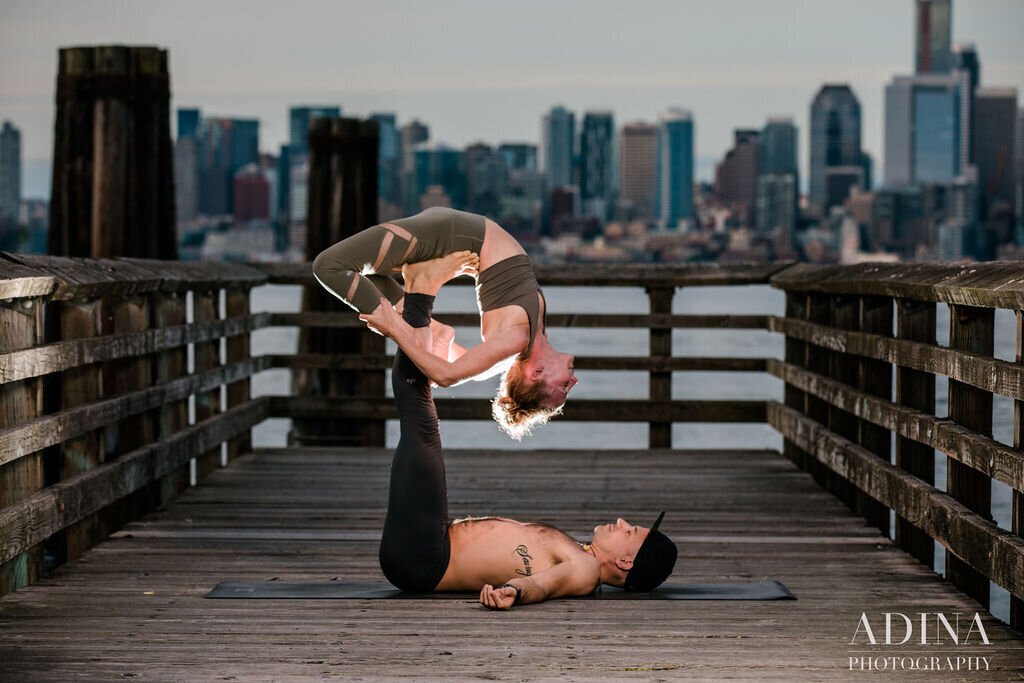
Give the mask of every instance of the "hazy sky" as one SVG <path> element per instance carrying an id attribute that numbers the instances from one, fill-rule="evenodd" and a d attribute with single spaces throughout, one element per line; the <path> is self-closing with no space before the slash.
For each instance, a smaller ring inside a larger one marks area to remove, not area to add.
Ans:
<path id="1" fill-rule="evenodd" d="M 761 127 L 769 115 L 791 115 L 800 129 L 800 161 L 807 171 L 809 102 L 823 82 L 848 82 L 862 103 L 864 147 L 874 156 L 877 175 L 882 173 L 883 89 L 892 76 L 913 70 L 913 0 L 630 0 L 400 1 L 291 0 L 287 2 L 216 0 L 0 0 L 0 116 L 22 129 L 22 155 L 27 162 L 51 157 L 57 49 L 62 46 L 108 44 L 155 45 L 169 49 L 173 107 L 198 106 L 205 115 L 255 117 L 261 121 L 261 150 L 274 152 L 287 136 L 287 107 L 299 104 L 339 104 L 346 116 L 365 116 L 374 111 L 395 111 L 401 124 L 417 117 L 430 126 L 432 139 L 460 147 L 471 142 L 538 141 L 541 115 L 555 103 L 577 110 L 613 109 L 617 125 L 636 119 L 652 121 L 670 105 L 691 109 L 695 117 L 699 167 L 703 172 L 730 147 L 734 127 Z M 977 44 L 983 86 L 1009 86 L 1024 94 L 1024 0 L 953 0 L 953 40 Z M 35 176 L 26 178 L 25 195 L 41 194 Z"/>

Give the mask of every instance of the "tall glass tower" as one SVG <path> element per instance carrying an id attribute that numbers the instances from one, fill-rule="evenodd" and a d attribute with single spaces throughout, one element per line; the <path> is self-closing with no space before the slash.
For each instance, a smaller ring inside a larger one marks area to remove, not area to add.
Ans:
<path id="1" fill-rule="evenodd" d="M 2 131 L 0 131 L 0 218 L 16 219 L 20 210 L 21 194 L 21 141 L 20 131 L 8 121 L 4 121 Z"/>
<path id="2" fill-rule="evenodd" d="M 969 143 L 963 139 L 970 132 L 969 122 L 964 120 L 969 114 L 963 106 L 963 99 L 969 96 L 969 79 L 966 72 L 956 70 L 950 74 L 927 74 L 895 77 L 885 90 L 885 180 L 886 184 L 927 183 L 948 183 L 964 172 L 968 159 Z"/>
<path id="3" fill-rule="evenodd" d="M 311 119 L 315 117 L 321 117 L 336 118 L 341 116 L 341 108 L 337 106 L 303 106 L 301 107 L 290 107 L 289 112 L 289 140 L 293 153 L 300 154 L 308 154 L 308 135 Z"/>
<path id="4" fill-rule="evenodd" d="M 919 74 L 931 73 L 948 74 L 954 65 L 951 49 L 951 0 L 917 0 L 916 13 L 915 72 Z"/>
<path id="5" fill-rule="evenodd" d="M 811 128 L 810 151 L 810 204 L 820 206 L 826 201 L 826 177 L 828 168 L 838 166 L 862 166 L 861 137 L 861 112 L 858 100 L 847 84 L 824 84 L 812 102 L 810 114 Z"/>
<path id="6" fill-rule="evenodd" d="M 575 115 L 560 105 L 552 108 L 548 114 L 543 117 L 542 126 L 542 141 L 543 149 L 542 156 L 543 168 L 549 189 L 573 185 L 573 167 L 575 128 Z"/>
<path id="7" fill-rule="evenodd" d="M 681 219 L 690 219 L 693 215 L 694 140 L 694 123 L 692 115 L 689 111 L 676 108 L 671 108 L 659 118 L 656 147 L 655 202 L 659 223 L 663 227 L 676 227 Z"/>
<path id="8" fill-rule="evenodd" d="M 585 113 L 582 125 L 580 147 L 581 198 L 584 206 L 584 212 L 602 220 L 606 218 L 613 194 L 614 178 L 614 123 L 612 111 L 591 111 Z"/>

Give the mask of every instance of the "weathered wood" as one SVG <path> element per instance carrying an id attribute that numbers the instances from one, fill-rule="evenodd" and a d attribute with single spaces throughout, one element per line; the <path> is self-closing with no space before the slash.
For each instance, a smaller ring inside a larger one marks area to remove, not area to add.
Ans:
<path id="1" fill-rule="evenodd" d="M 1024 539 L 1000 528 L 949 495 L 941 492 L 857 445 L 833 433 L 814 421 L 776 402 L 768 402 L 767 415 L 769 423 L 816 458 L 876 499 L 892 508 L 901 516 L 914 522 L 966 565 L 979 572 L 1018 597 L 1024 597 Z"/>
<path id="2" fill-rule="evenodd" d="M 563 414 L 556 420 L 585 421 L 649 422 L 764 422 L 764 401 L 687 401 L 683 400 L 663 401 L 651 401 L 644 399 L 623 399 L 612 401 L 575 399 L 564 406 Z M 354 419 L 395 419 L 397 414 L 393 399 L 353 397 L 341 401 L 328 397 L 288 396 L 272 396 L 271 400 L 270 417 L 295 417 Z M 439 419 L 476 420 L 492 420 L 488 402 L 480 399 L 435 399 Z"/>
<path id="3" fill-rule="evenodd" d="M 145 330 L 145 332 L 105 336 L 91 339 L 64 341 L 19 351 L 0 353 L 0 384 L 36 377 L 98 362 L 130 358 L 151 353 L 171 350 L 192 343 L 207 342 L 243 334 L 265 327 L 272 314 L 262 313 L 244 317 Z"/>
<path id="4" fill-rule="evenodd" d="M 56 288 L 56 280 L 52 275 L 40 272 L 33 268 L 25 266 L 18 260 L 18 255 L 0 250 L 0 300 L 7 299 L 41 297 L 45 297 L 51 294 Z"/>
<path id="5" fill-rule="evenodd" d="M 1024 368 L 1013 363 L 966 351 L 952 349 L 862 332 L 845 331 L 788 318 L 772 317 L 769 321 L 769 330 L 832 350 L 875 359 L 929 373 L 948 376 L 950 379 L 1011 398 L 1024 400 Z"/>
<path id="6" fill-rule="evenodd" d="M 44 338 L 42 307 L 38 299 L 24 299 L 9 303 L 0 302 L 0 349 L 7 351 L 37 344 Z M 44 465 L 42 453 L 33 453 L 15 462 L 0 465 L 0 508 L 17 504 L 41 489 L 44 483 Z M 40 380 L 27 380 L 0 386 L 0 427 L 17 424 L 35 417 L 42 408 L 42 384 Z M 25 545 L 16 552 L 0 557 L 0 596 L 37 580 L 43 574 L 43 548 L 34 543 Z"/>
<path id="7" fill-rule="evenodd" d="M 876 296 L 860 296 L 859 301 L 859 329 L 865 332 L 879 334 L 885 337 L 892 337 L 893 327 L 893 301 L 890 297 Z M 858 387 L 867 393 L 887 400 L 892 397 L 892 365 L 883 361 L 862 358 L 858 360 Z M 858 443 L 869 451 L 874 453 L 886 462 L 891 462 L 890 434 L 887 430 L 862 421 L 860 425 Z M 890 532 L 890 511 L 887 507 L 874 500 L 864 498 L 860 499 L 860 513 L 887 538 Z"/>
<path id="8" fill-rule="evenodd" d="M 193 294 L 193 320 L 197 323 L 207 323 L 218 319 L 218 290 L 195 290 Z M 220 346 L 219 339 L 207 342 L 194 344 L 194 368 L 196 373 L 202 373 L 213 369 L 220 364 Z M 221 399 L 219 387 L 208 391 L 198 391 L 194 397 L 194 410 L 196 423 L 205 420 L 221 411 Z M 216 447 L 204 452 L 197 452 L 195 459 L 196 481 L 200 481 L 221 465 L 221 447 L 218 443 Z"/>
<path id="9" fill-rule="evenodd" d="M 70 525 L 116 502 L 187 463 L 195 453 L 206 451 L 250 428 L 267 417 L 268 401 L 262 398 L 254 400 L 191 426 L 162 441 L 152 443 L 40 491 L 15 504 L 0 509 L 0 562 L 6 561 Z"/>
<path id="10" fill-rule="evenodd" d="M 1012 487 L 1011 530 L 1020 537 L 1024 537 L 1024 483 Z M 1013 446 L 1020 451 L 1024 451 L 1024 401 L 1018 400 L 1014 402 L 1014 427 Z M 1010 623 L 1018 632 L 1024 632 L 1024 600 L 1016 596 L 1010 596 Z M 1024 364 L 1024 311 L 1017 310 L 1016 315 L 1016 345 L 1015 356 L 1017 364 Z"/>
<path id="11" fill-rule="evenodd" d="M 926 446 L 930 457 L 933 449 L 937 449 L 976 471 L 1002 482 L 1015 489 L 1024 486 L 1024 455 L 1019 450 L 1001 443 L 944 418 L 933 416 L 933 411 L 925 412 L 875 397 L 828 378 L 813 374 L 795 365 L 768 359 L 768 372 L 799 389 L 808 392 L 853 415 L 894 433 L 900 438 Z"/>
<path id="12" fill-rule="evenodd" d="M 837 329 L 856 330 L 860 327 L 860 309 L 858 297 L 831 295 L 831 325 Z M 842 383 L 854 387 L 859 382 L 859 362 L 856 356 L 836 351 L 820 351 L 829 356 L 828 375 Z M 858 514 L 862 514 L 865 507 L 865 494 L 848 482 L 842 480 L 829 470 L 820 464 L 812 461 L 812 466 L 820 468 L 829 473 L 829 479 L 833 480 L 829 490 Z M 861 421 L 848 412 L 830 404 L 828 408 L 828 425 L 831 430 L 853 442 L 860 442 Z M 808 392 L 808 402 L 815 394 Z M 815 345 L 809 345 L 809 349 L 817 349 Z M 820 323 L 829 322 L 820 320 L 812 322 Z M 818 298 L 828 295 L 817 294 Z"/>
<path id="13" fill-rule="evenodd" d="M 857 490 L 832 472 L 812 459 L 805 460 L 806 469 L 820 486 L 840 499 L 850 507 L 854 509 Z M 833 317 L 832 304 L 828 296 L 816 293 L 807 295 L 806 319 L 812 323 L 826 325 L 830 323 Z M 806 345 L 804 362 L 800 365 L 817 374 L 827 375 L 834 360 L 830 351 L 814 345 Z M 830 417 L 828 404 L 808 392 L 805 396 L 805 409 L 801 412 L 821 424 L 828 425 Z"/>
<path id="14" fill-rule="evenodd" d="M 806 365 L 807 344 L 786 334 L 784 345 L 784 357 L 786 362 L 802 366 Z M 807 295 L 800 292 L 786 292 L 785 318 L 801 319 L 807 316 Z M 806 414 L 806 393 L 787 382 L 784 387 L 784 402 L 786 406 Z M 809 457 L 791 441 L 784 438 L 783 447 L 783 454 L 799 468 L 806 471 L 809 464 Z"/>
<path id="15" fill-rule="evenodd" d="M 67 409 L 54 414 L 23 421 L 0 431 L 0 464 L 12 462 L 33 452 L 66 441 L 70 442 L 83 435 L 88 435 L 106 426 L 135 415 L 165 407 L 170 410 L 161 414 L 160 438 L 168 436 L 187 424 L 187 413 L 181 406 L 190 394 L 212 391 L 225 383 L 240 382 L 271 366 L 265 357 L 247 359 L 230 365 L 216 367 L 206 372 L 187 375 L 153 387 Z M 72 474 L 91 468 L 80 464 L 73 467 L 69 455 L 68 473 Z"/>
<path id="16" fill-rule="evenodd" d="M 1015 310 L 1024 308 L 1024 266 L 1018 261 L 963 265 L 942 263 L 896 264 L 869 263 L 852 266 L 822 266 L 807 264 L 796 264 L 771 276 L 771 285 L 784 290 L 807 291 L 854 295 L 873 295 L 978 307 L 1004 308 Z"/>
<path id="17" fill-rule="evenodd" d="M 950 347 L 990 357 L 994 351 L 994 309 L 950 306 Z M 992 393 L 951 379 L 949 383 L 949 417 L 955 422 L 987 437 L 992 437 Z M 947 493 L 986 520 L 991 520 L 991 484 L 989 478 L 982 473 L 964 465 L 953 458 L 947 458 Z M 954 555 L 946 554 L 946 576 L 949 581 L 986 607 L 989 603 L 989 584 L 983 573 L 965 563 Z"/>
<path id="18" fill-rule="evenodd" d="M 575 369 L 599 370 L 668 371 L 764 372 L 766 358 L 672 357 L 665 358 L 637 357 L 588 357 L 576 356 L 574 363 Z M 300 354 L 288 355 L 275 354 L 264 356 L 273 368 L 324 368 L 389 370 L 393 364 L 393 356 L 382 354 L 369 355 L 353 354 Z"/>
<path id="19" fill-rule="evenodd" d="M 247 317 L 250 313 L 249 304 L 249 290 L 229 289 L 225 291 L 225 318 Z M 238 335 L 225 340 L 227 365 L 247 361 L 250 356 L 250 341 L 248 335 Z M 251 397 L 251 384 L 247 374 L 244 378 L 226 385 L 226 405 L 228 409 L 249 401 Z M 251 450 L 251 434 L 243 434 L 228 442 L 227 449 L 227 456 L 230 461 Z M 383 374 L 379 378 L 379 384 L 383 386 Z"/>
<path id="20" fill-rule="evenodd" d="M 649 376 L 649 397 L 652 402 L 666 402 L 672 400 L 672 373 L 663 371 L 650 371 Z M 664 359 L 672 356 L 672 329 L 651 328 L 649 332 L 649 354 L 654 359 Z M 646 289 L 649 301 L 651 315 L 671 315 L 674 288 L 650 288 Z M 649 426 L 648 448 L 670 448 L 672 444 L 672 422 L 652 422 Z"/>
<path id="21" fill-rule="evenodd" d="M 188 380 L 182 383 L 180 379 L 188 377 L 187 348 L 183 346 L 154 354 L 154 362 L 156 389 L 162 388 L 165 392 L 158 402 L 159 414 L 156 430 L 156 439 L 163 440 L 188 426 L 188 395 L 194 390 L 186 386 L 179 395 L 174 395 L 174 383 L 189 384 Z M 187 324 L 186 297 L 178 292 L 157 292 L 152 295 L 153 329 L 163 329 Z M 164 505 L 190 486 L 190 466 L 186 463 L 159 479 L 160 502 Z"/>
<path id="22" fill-rule="evenodd" d="M 897 337 L 932 345 L 936 344 L 936 304 L 899 299 L 897 303 Z M 935 379 L 933 375 L 910 368 L 897 366 L 895 403 L 923 412 L 930 417 L 935 414 Z M 929 484 L 935 484 L 933 447 L 902 435 L 897 435 L 895 449 L 895 465 Z M 897 515 L 895 530 L 895 543 L 931 569 L 934 562 L 934 544 L 930 537 L 907 520 Z"/>
<path id="23" fill-rule="evenodd" d="M 770 316 L 730 314 L 716 315 L 694 314 L 569 314 L 553 312 L 545 317 L 546 327 L 609 328 L 641 328 L 664 329 L 682 328 L 695 329 L 767 329 Z M 341 328 L 364 329 L 365 325 L 354 312 L 347 310 L 336 312 L 275 313 L 271 317 L 270 326 Z M 440 322 L 457 327 L 478 327 L 481 321 L 477 313 L 440 313 L 435 317 Z"/>
<path id="24" fill-rule="evenodd" d="M 661 264 L 535 264 L 534 269 L 541 286 L 558 286 L 675 287 L 767 284 L 771 276 L 790 267 L 786 262 L 747 264 L 705 263 Z M 248 265 L 263 272 L 271 284 L 301 284 L 309 286 L 317 286 L 310 263 L 253 263 Z M 471 280 L 460 278 L 451 283 L 457 285 L 471 285 Z"/>

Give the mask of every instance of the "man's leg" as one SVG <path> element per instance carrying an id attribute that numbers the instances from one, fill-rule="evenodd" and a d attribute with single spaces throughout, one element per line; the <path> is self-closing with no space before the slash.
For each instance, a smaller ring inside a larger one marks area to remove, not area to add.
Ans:
<path id="1" fill-rule="evenodd" d="M 398 410 L 401 433 L 392 463 L 387 515 L 379 553 L 380 566 L 388 580 L 401 589 L 412 592 L 431 592 L 443 576 L 449 560 L 448 518 L 445 468 L 436 412 L 428 379 L 402 350 L 398 348 L 392 373 L 392 385 Z M 412 327 L 428 329 L 434 296 L 422 293 L 406 292 L 403 317 Z"/>

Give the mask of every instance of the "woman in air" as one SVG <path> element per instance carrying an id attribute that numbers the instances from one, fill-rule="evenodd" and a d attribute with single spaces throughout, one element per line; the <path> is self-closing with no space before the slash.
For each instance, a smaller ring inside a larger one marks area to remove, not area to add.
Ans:
<path id="1" fill-rule="evenodd" d="M 497 395 L 492 402 L 492 413 L 500 428 L 517 440 L 559 412 L 576 380 L 573 370 L 573 355 L 557 351 L 547 339 L 544 318 L 547 305 L 535 277 L 531 262 L 520 244 L 495 222 L 480 215 L 435 206 L 414 216 L 372 226 L 324 250 L 313 262 L 313 273 L 322 286 L 360 313 L 367 326 L 392 339 L 435 385 L 446 387 L 503 373 Z M 474 275 L 481 320 L 481 343 L 468 349 L 454 343 L 454 330 L 433 320 L 428 328 L 413 329 L 400 315 L 404 291 L 392 275 L 402 271 L 407 277 L 427 268 L 444 270 L 451 277 L 462 274 Z M 431 335 L 430 351 L 422 342 L 422 335 Z"/>

